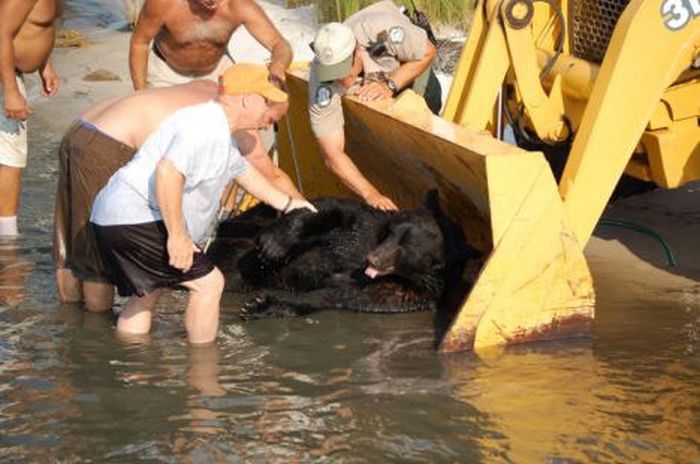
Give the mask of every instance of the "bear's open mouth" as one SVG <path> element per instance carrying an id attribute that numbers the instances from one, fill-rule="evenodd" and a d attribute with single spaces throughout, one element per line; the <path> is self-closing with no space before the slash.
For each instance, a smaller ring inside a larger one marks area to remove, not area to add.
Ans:
<path id="1" fill-rule="evenodd" d="M 394 267 L 392 266 L 388 268 L 382 269 L 381 270 L 369 264 L 365 270 L 365 275 L 366 275 L 371 279 L 373 279 L 377 277 L 389 274 L 394 271 Z"/>

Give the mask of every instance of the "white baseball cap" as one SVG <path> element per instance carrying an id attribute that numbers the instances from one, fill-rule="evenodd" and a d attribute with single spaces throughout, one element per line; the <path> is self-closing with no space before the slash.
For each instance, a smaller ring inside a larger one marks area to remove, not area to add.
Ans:
<path id="1" fill-rule="evenodd" d="M 316 34 L 312 47 L 318 64 L 318 77 L 321 82 L 325 82 L 347 77 L 351 72 L 354 53 L 357 41 L 353 32 L 349 27 L 341 23 L 335 22 L 323 25 Z"/>

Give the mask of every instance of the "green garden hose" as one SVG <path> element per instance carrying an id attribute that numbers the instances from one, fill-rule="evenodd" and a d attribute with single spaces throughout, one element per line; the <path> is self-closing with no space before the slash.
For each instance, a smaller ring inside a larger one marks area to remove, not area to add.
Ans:
<path id="1" fill-rule="evenodd" d="M 627 228 L 636 231 L 653 238 L 660 243 L 665 253 L 668 262 L 668 266 L 671 267 L 677 266 L 677 262 L 671 248 L 661 235 L 650 228 L 646 226 L 636 223 L 630 221 L 614 219 L 601 219 L 599 222 L 600 225 L 607 225 Z"/>

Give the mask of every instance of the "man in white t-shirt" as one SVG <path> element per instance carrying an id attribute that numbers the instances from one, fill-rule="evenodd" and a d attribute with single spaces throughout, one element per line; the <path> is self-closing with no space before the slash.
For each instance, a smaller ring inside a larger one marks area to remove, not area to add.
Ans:
<path id="1" fill-rule="evenodd" d="M 218 328 L 219 304 L 224 284 L 223 275 L 201 251 L 207 228 L 215 218 L 221 193 L 232 178 L 254 196 L 281 211 L 314 207 L 304 200 L 293 198 L 277 189 L 243 158 L 232 135 L 234 131 L 269 127 L 280 113 L 275 106 L 287 103 L 287 95 L 268 81 L 268 70 L 263 65 L 235 64 L 222 75 L 221 93 L 216 100 L 180 109 L 167 119 L 148 137 L 129 163 L 116 172 L 95 199 L 90 220 L 101 252 L 109 266 L 120 295 L 130 297 L 118 320 L 117 331 L 126 334 L 145 334 L 150 330 L 152 310 L 164 288 L 180 285 L 191 290 L 185 317 L 185 326 L 191 343 L 210 343 L 215 339 Z"/>

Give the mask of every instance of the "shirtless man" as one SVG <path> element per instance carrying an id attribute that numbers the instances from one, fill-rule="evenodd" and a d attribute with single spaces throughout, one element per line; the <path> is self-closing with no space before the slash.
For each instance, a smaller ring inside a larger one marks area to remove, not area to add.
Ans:
<path id="1" fill-rule="evenodd" d="M 83 302 L 89 311 L 106 311 L 112 306 L 113 289 L 109 273 L 102 260 L 88 222 L 95 196 L 117 170 L 129 162 L 148 136 L 170 115 L 181 108 L 214 99 L 218 96 L 218 85 L 210 81 L 194 81 L 190 83 L 163 88 L 149 89 L 126 96 L 112 98 L 87 110 L 72 126 L 63 138 L 59 151 L 59 177 L 54 226 L 54 256 L 57 268 L 57 283 L 60 299 L 64 302 Z M 248 162 L 256 168 L 262 164 L 263 169 L 257 169 L 275 186 L 285 186 L 289 179 L 275 177 L 277 171 L 271 172 L 265 170 L 270 162 L 268 157 L 256 157 L 247 131 L 234 133 L 238 149 Z M 278 119 L 286 112 L 287 105 L 278 104 L 269 113 L 272 122 Z M 288 194 L 289 188 L 278 188 Z"/>
<path id="2" fill-rule="evenodd" d="M 237 28 L 243 24 L 252 36 L 271 52 L 269 68 L 271 79 L 278 87 L 283 87 L 285 72 L 292 59 L 292 51 L 288 42 L 281 36 L 262 9 L 252 0 L 146 0 L 131 38 L 129 62 L 134 89 L 139 90 L 149 85 L 154 86 L 172 85 L 186 82 L 195 78 L 215 80 L 232 61 L 228 53 L 228 42 Z"/>
<path id="3" fill-rule="evenodd" d="M 39 71 L 42 83 L 42 93 L 47 96 L 54 95 L 59 87 L 59 80 L 49 60 L 49 56 L 54 44 L 54 20 L 61 13 L 61 0 L 0 0 L 0 72 L 1 83 L 0 96 L 3 101 L 4 108 L 0 118 L 0 236 L 16 236 L 21 174 L 21 170 L 26 166 L 27 154 L 26 121 L 31 111 L 26 98 L 22 76 L 26 73 Z"/>
<path id="4" fill-rule="evenodd" d="M 228 52 L 228 43 L 235 30 L 242 25 L 265 47 L 271 52 L 269 68 L 271 82 L 279 88 L 285 90 L 285 72 L 292 60 L 292 51 L 290 45 L 280 34 L 260 7 L 252 0 L 146 0 L 131 38 L 129 62 L 134 89 L 139 90 L 148 87 L 160 87 L 185 83 L 195 79 L 206 79 L 216 81 L 226 68 L 233 62 Z M 276 187 L 298 199 L 302 196 L 287 175 L 273 163 L 268 154 L 274 142 L 273 130 L 262 131 L 250 130 L 247 136 L 247 157 L 265 177 L 271 180 Z"/>

